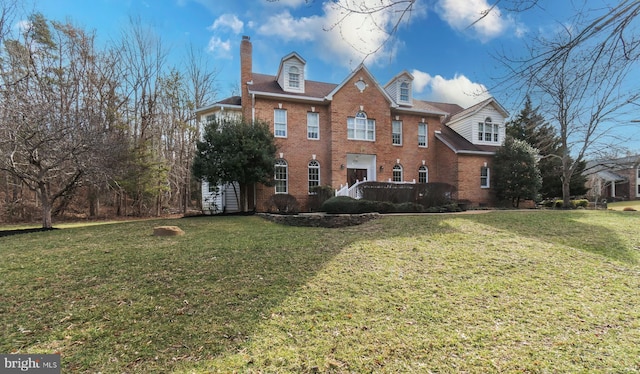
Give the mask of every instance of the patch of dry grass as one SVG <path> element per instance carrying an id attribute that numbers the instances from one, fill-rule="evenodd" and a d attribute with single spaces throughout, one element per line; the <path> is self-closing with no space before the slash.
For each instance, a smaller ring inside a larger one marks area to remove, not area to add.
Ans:
<path id="1" fill-rule="evenodd" d="M 640 216 L 608 211 L 533 211 L 454 215 L 389 216 L 358 226 L 338 230 L 279 226 L 256 217 L 215 217 L 77 228 L 1 239 L 0 275 L 3 303 L 0 307 L 0 321 L 8 330 L 0 338 L 0 352 L 61 352 L 64 369 L 74 372 L 387 372 L 631 372 L 640 371 L 640 279 L 638 227 Z M 177 225 L 187 233 L 179 237 L 152 237 L 152 227 L 160 224 Z"/>

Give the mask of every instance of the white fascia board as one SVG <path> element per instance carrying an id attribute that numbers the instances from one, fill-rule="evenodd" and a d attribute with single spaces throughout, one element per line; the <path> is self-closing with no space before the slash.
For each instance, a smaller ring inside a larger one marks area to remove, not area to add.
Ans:
<path id="1" fill-rule="evenodd" d="M 398 106 L 393 109 L 399 111 L 415 113 L 426 114 L 442 116 L 446 116 L 448 113 L 441 111 L 433 111 L 416 109 L 411 107 L 406 107 Z"/>

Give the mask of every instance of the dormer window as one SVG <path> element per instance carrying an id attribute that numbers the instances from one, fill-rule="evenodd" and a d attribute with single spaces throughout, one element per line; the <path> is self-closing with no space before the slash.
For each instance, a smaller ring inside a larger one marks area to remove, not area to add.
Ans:
<path id="1" fill-rule="evenodd" d="M 294 66 L 290 66 L 288 74 L 289 80 L 289 87 L 297 89 L 300 88 L 300 73 L 298 67 Z"/>
<path id="2" fill-rule="evenodd" d="M 487 117 L 484 122 L 478 123 L 478 141 L 498 143 L 500 139 L 499 138 L 499 124 L 493 124 L 491 117 Z"/>
<path id="3" fill-rule="evenodd" d="M 399 96 L 400 94 L 399 100 L 400 102 L 407 103 L 409 102 L 409 83 L 405 82 L 400 83 L 400 87 Z"/>

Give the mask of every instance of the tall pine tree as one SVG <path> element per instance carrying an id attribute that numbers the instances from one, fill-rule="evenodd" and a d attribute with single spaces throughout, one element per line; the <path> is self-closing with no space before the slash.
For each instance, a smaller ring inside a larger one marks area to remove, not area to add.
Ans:
<path id="1" fill-rule="evenodd" d="M 527 96 L 523 108 L 514 119 L 506 123 L 506 133 L 516 139 L 525 141 L 538 150 L 540 158 L 538 165 L 542 178 L 542 186 L 539 191 L 542 198 L 554 198 L 562 196 L 562 165 L 560 148 L 561 143 L 555 128 L 549 124 L 532 104 L 531 99 Z M 586 178 L 582 174 L 586 163 L 582 162 L 578 166 L 571 178 L 570 187 L 571 195 L 583 195 L 588 191 L 585 186 Z"/>

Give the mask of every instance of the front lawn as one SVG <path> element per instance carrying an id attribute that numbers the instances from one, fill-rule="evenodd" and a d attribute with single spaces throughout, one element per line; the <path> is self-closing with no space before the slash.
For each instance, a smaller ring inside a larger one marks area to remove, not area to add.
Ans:
<path id="1" fill-rule="evenodd" d="M 85 373 L 334 372 L 474 372 L 640 372 L 640 235 L 640 213 L 607 211 L 547 211 L 503 211 L 480 214 L 391 216 L 343 229 L 302 228 L 277 225 L 257 217 L 210 217 L 138 222 L 72 228 L 0 238 L 0 324 L 5 328 L 0 336 L 0 353 L 61 353 L 63 372 Z M 178 224 L 187 234 L 179 237 L 152 237 L 153 226 Z"/>

